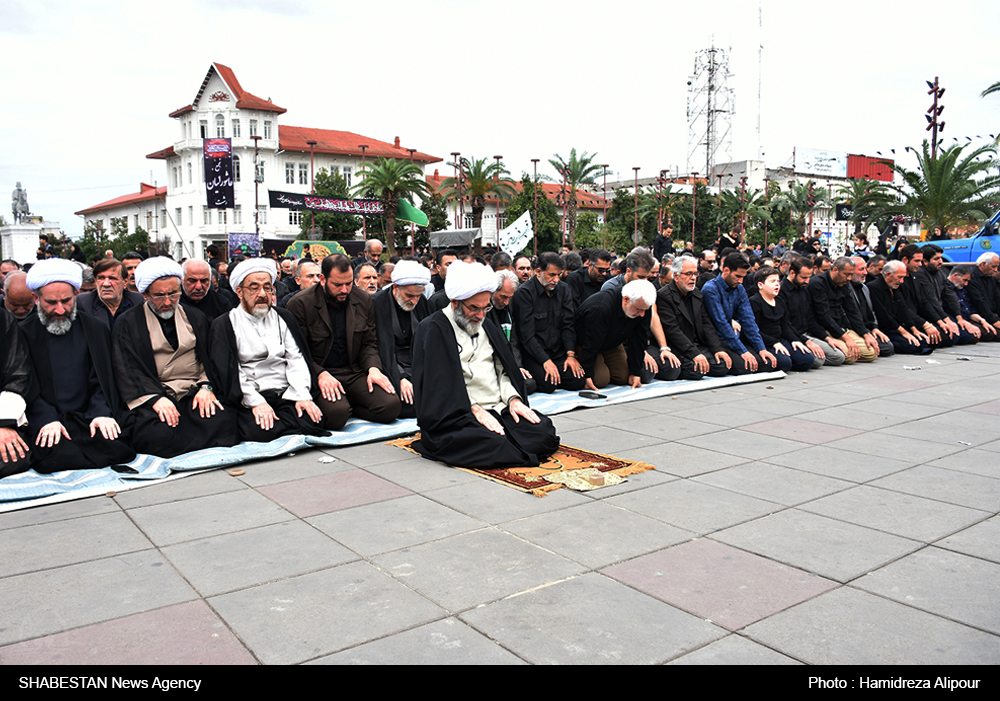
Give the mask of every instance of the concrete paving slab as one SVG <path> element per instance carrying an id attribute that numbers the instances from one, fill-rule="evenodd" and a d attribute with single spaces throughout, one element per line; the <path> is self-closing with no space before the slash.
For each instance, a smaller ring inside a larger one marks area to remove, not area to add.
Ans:
<path id="1" fill-rule="evenodd" d="M 663 662 L 726 635 L 723 629 L 596 573 L 590 573 L 465 612 L 459 617 L 529 662 L 535 664 L 654 664 Z"/>
<path id="2" fill-rule="evenodd" d="M 841 587 L 748 627 L 743 633 L 751 639 L 808 664 L 833 665 L 994 665 L 1000 660 L 1000 637 L 849 587 Z M 892 676 L 873 671 L 870 676 Z"/>
<path id="3" fill-rule="evenodd" d="M 307 518 L 309 524 L 356 552 L 365 557 L 409 547 L 482 528 L 487 525 L 482 521 L 467 516 L 419 495 L 410 495 L 396 499 L 364 505 Z"/>
<path id="4" fill-rule="evenodd" d="M 156 550 L 145 550 L 22 575 L 16 575 L 3 578 L 4 597 L 0 597 L 0 619 L 4 624 L 0 631 L 0 645 L 31 639 L 196 599 L 197 594 Z M 45 602 L 44 605 L 26 605 L 26 602 Z"/>
<path id="5" fill-rule="evenodd" d="M 477 476 L 475 480 L 450 487 L 438 489 L 424 493 L 427 497 L 458 512 L 491 524 L 499 524 L 512 520 L 535 514 L 562 509 L 578 504 L 588 503 L 591 499 L 578 492 L 574 492 L 564 488 L 553 491 L 543 498 L 538 498 L 510 487 Z"/>
<path id="6" fill-rule="evenodd" d="M 483 479 L 474 474 L 410 453 L 408 459 L 382 464 L 376 464 L 366 467 L 365 471 L 378 476 L 413 492 L 425 492 Z"/>
<path id="7" fill-rule="evenodd" d="M 444 611 L 367 562 L 356 562 L 211 598 L 208 602 L 254 654 L 265 664 L 292 664 L 313 659 L 444 617 Z"/>
<path id="8" fill-rule="evenodd" d="M 991 415 L 965 411 L 955 411 L 950 413 L 891 426 L 881 429 L 881 433 L 902 436 L 927 441 L 964 446 L 978 446 L 996 439 L 997 418 Z"/>
<path id="9" fill-rule="evenodd" d="M 1000 564 L 930 546 L 875 571 L 853 583 L 857 588 L 994 633 L 1000 633 L 1000 607 L 996 606 L 1000 598 Z"/>
<path id="10" fill-rule="evenodd" d="M 942 468 L 966 472 L 992 478 L 1000 479 L 1000 462 L 996 458 L 996 449 L 1000 447 L 1000 442 L 992 448 L 986 445 L 975 448 L 970 448 L 926 463 L 928 467 Z"/>
<path id="11" fill-rule="evenodd" d="M 733 429 L 705 435 L 682 439 L 678 442 L 708 450 L 712 450 L 743 457 L 749 460 L 760 460 L 784 453 L 802 449 L 810 444 L 799 441 L 785 439 L 738 429 Z"/>
<path id="12" fill-rule="evenodd" d="M 345 665 L 523 665 L 527 663 L 456 618 L 447 618 L 315 660 L 307 664 Z"/>
<path id="13" fill-rule="evenodd" d="M 211 596 L 339 565 L 358 559 L 358 555 L 302 521 L 288 521 L 164 547 L 163 552 L 173 565 L 202 596 Z"/>
<path id="14" fill-rule="evenodd" d="M 172 544 L 290 520 L 295 516 L 261 494 L 251 489 L 243 489 L 239 491 L 187 499 L 131 509 L 129 515 L 153 543 L 159 546 Z"/>
<path id="15" fill-rule="evenodd" d="M 856 524 L 927 543 L 961 530 L 990 516 L 987 512 L 866 485 L 862 485 L 849 490 L 821 498 L 799 506 L 801 510 Z"/>
<path id="16" fill-rule="evenodd" d="M 586 569 L 577 563 L 494 528 L 479 530 L 372 557 L 373 563 L 400 581 L 450 612 L 457 612 L 555 582 L 580 573 Z"/>
<path id="17" fill-rule="evenodd" d="M 586 429 L 561 433 L 560 437 L 563 444 L 582 449 L 607 454 L 614 454 L 620 451 L 651 445 L 662 442 L 663 438 L 643 435 L 638 433 L 613 427 L 601 427 L 599 431 L 595 431 L 594 426 Z"/>
<path id="18" fill-rule="evenodd" d="M 152 544 L 123 512 L 113 512 L 104 514 L 50 522 L 7 530 L 0 539 L 0 577 L 62 566 L 151 548 Z"/>
<path id="19" fill-rule="evenodd" d="M 120 508 L 113 498 L 100 497 L 67 502 L 38 506 L 28 509 L 0 513 L 0 532 L 9 529 L 19 528 L 24 526 L 95 515 L 121 512 Z"/>
<path id="20" fill-rule="evenodd" d="M 1000 480 L 960 471 L 922 465 L 875 480 L 871 484 L 875 486 L 995 513 L 1000 502 Z"/>
<path id="21" fill-rule="evenodd" d="M 706 538 L 700 538 L 604 569 L 602 573 L 679 608 L 731 630 L 736 630 L 838 586 L 837 583 Z"/>
<path id="22" fill-rule="evenodd" d="M 259 461 L 239 466 L 246 472 L 238 479 L 249 486 L 258 487 L 355 469 L 350 463 L 334 458 L 333 462 L 323 462 L 322 459 L 334 457 L 325 452 L 315 449 L 306 449 L 274 459 Z"/>
<path id="23" fill-rule="evenodd" d="M 408 490 L 362 470 L 356 469 L 261 487 L 260 492 L 300 518 L 308 517 L 370 503 L 403 497 L 413 493 Z"/>
<path id="24" fill-rule="evenodd" d="M 665 442 L 649 446 L 621 451 L 615 454 L 618 457 L 641 461 L 655 466 L 657 470 L 672 476 L 689 477 L 747 462 L 746 458 L 714 452 L 676 442 Z"/>
<path id="25" fill-rule="evenodd" d="M 0 648 L 0 665 L 154 665 L 158 666 L 233 665 L 256 665 L 257 661 L 203 601 L 197 600 L 132 615 Z"/>
<path id="26" fill-rule="evenodd" d="M 132 509 L 140 507 L 182 501 L 193 498 L 247 490 L 247 486 L 240 480 L 228 474 L 225 469 L 202 472 L 160 484 L 145 486 L 116 494 L 114 500 L 124 509 Z"/>
<path id="27" fill-rule="evenodd" d="M 711 538 L 840 582 L 847 582 L 918 549 L 922 545 L 916 541 L 793 509 L 789 509 L 714 533 Z"/>
<path id="28" fill-rule="evenodd" d="M 890 458 L 822 445 L 818 445 L 787 453 L 770 457 L 767 462 L 838 479 L 860 483 L 867 482 L 912 467 L 915 463 L 911 460 Z M 905 454 L 899 458 L 906 458 Z M 860 449 L 864 446 L 855 446 Z"/>
<path id="29" fill-rule="evenodd" d="M 791 506 L 805 502 L 853 487 L 854 483 L 843 480 L 834 479 L 809 472 L 804 473 L 793 469 L 760 462 L 752 462 L 694 477 L 693 480 L 750 496 Z"/>
<path id="30" fill-rule="evenodd" d="M 1000 518 L 996 516 L 939 541 L 935 545 L 944 548 L 969 555 L 1000 563 Z"/>
<path id="31" fill-rule="evenodd" d="M 800 662 L 736 634 L 732 634 L 692 652 L 670 661 L 668 665 L 769 665 L 800 665 Z"/>
<path id="32" fill-rule="evenodd" d="M 692 533 L 603 502 L 594 502 L 559 511 L 542 514 L 506 523 L 502 529 L 528 541 L 592 568 L 601 567 L 688 540 L 692 537 Z"/>
<path id="33" fill-rule="evenodd" d="M 864 433 L 860 430 L 836 426 L 826 423 L 811 421 L 791 416 L 741 426 L 741 430 L 813 444 L 823 444 L 843 438 Z"/>
<path id="34" fill-rule="evenodd" d="M 607 503 L 665 522 L 701 536 L 746 521 L 756 519 L 784 508 L 777 503 L 746 496 L 730 491 L 688 480 L 679 480 L 628 494 L 609 498 Z"/>

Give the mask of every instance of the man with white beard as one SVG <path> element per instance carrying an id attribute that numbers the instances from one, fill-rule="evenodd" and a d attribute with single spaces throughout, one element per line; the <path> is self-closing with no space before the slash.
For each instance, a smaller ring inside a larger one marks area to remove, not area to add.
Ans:
<path id="1" fill-rule="evenodd" d="M 110 334 L 106 326 L 93 316 L 77 313 L 76 296 L 82 282 L 81 267 L 67 259 L 51 258 L 34 264 L 27 275 L 26 283 L 35 300 L 37 312 L 27 317 L 21 324 L 33 371 L 31 384 L 26 398 L 29 433 L 34 439 L 31 454 L 31 468 L 38 472 L 49 473 L 66 470 L 100 468 L 129 462 L 135 458 L 135 452 L 123 441 L 120 423 L 122 409 L 112 370 Z"/>
<path id="2" fill-rule="evenodd" d="M 168 458 L 203 448 L 233 446 L 237 441 L 236 418 L 233 411 L 224 411 L 214 392 L 215 379 L 207 369 L 209 325 L 201 311 L 180 306 L 182 269 L 172 258 L 150 257 L 135 268 L 134 277 L 138 291 L 143 294 L 144 304 L 130 310 L 116 321 L 112 347 L 116 383 L 129 411 L 125 421 L 133 446 L 139 452 Z"/>
<path id="3" fill-rule="evenodd" d="M 491 297 L 497 286 L 497 275 L 488 267 L 478 263 L 455 262 L 450 266 L 444 286 L 451 304 L 421 322 L 415 333 L 413 361 L 416 413 L 422 437 L 411 446 L 425 457 L 461 467 L 486 469 L 519 466 L 535 466 L 558 449 L 560 441 L 550 420 L 529 408 L 524 380 L 501 330 L 486 315 L 491 307 Z"/>
<path id="4" fill-rule="evenodd" d="M 292 312 L 274 306 L 272 301 L 277 272 L 273 259 L 255 258 L 238 263 L 229 279 L 240 301 L 238 306 L 215 320 L 211 327 L 212 367 L 220 382 L 219 392 L 225 404 L 237 414 L 241 441 L 268 442 L 290 434 L 324 435 L 322 412 L 312 399 L 318 388 L 306 357 L 308 348 Z"/>

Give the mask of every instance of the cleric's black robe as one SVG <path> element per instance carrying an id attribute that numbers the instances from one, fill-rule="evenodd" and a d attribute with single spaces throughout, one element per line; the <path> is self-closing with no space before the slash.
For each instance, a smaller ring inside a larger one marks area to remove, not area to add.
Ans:
<path id="1" fill-rule="evenodd" d="M 398 320 L 398 305 L 392 292 L 392 286 L 387 286 L 372 296 L 375 316 L 378 351 L 383 372 L 390 380 L 399 397 L 401 380 L 406 379 L 412 381 L 412 363 L 410 367 L 404 367 L 398 361 L 396 330 L 405 333 Z M 409 335 L 412 361 L 412 339 L 420 322 L 432 313 L 427 298 L 421 296 L 414 309 L 410 313 L 410 324 Z M 400 418 L 415 418 L 415 407 L 401 401 Z"/>
<path id="2" fill-rule="evenodd" d="M 36 314 L 28 317 L 20 323 L 32 363 L 32 381 L 27 400 L 30 443 L 32 447 L 32 469 L 43 474 L 67 470 L 100 468 L 131 462 L 137 454 L 128 444 L 128 435 L 123 431 L 117 440 L 106 440 L 99 430 L 91 438 L 89 422 L 98 417 L 111 417 L 122 426 L 123 414 L 112 367 L 110 334 L 106 325 L 96 317 L 78 313 L 73 325 L 82 338 L 81 354 L 53 358 L 53 345 L 60 340 L 48 332 Z M 71 437 L 69 441 L 63 436 L 58 444 L 47 448 L 35 446 L 34 441 L 42 427 L 54 421 L 62 423 Z M 79 385 L 75 405 L 65 405 L 67 389 Z"/>
<path id="3" fill-rule="evenodd" d="M 237 415 L 240 440 L 266 442 L 288 435 L 298 434 L 311 435 L 329 435 L 323 427 L 313 422 L 305 412 L 299 418 L 292 401 L 282 400 L 279 393 L 269 392 L 261 393 L 278 418 L 271 430 L 264 430 L 257 425 L 251 410 L 243 405 L 243 395 L 239 378 L 239 356 L 235 333 L 229 312 L 212 321 L 210 332 L 210 367 L 219 384 L 215 394 L 226 407 L 226 411 Z M 310 393 L 314 398 L 319 396 L 317 377 L 310 361 L 308 344 L 294 315 L 286 309 L 275 307 L 273 309 L 286 324 L 297 344 L 310 373 L 311 381 Z"/>
<path id="4" fill-rule="evenodd" d="M 27 397 L 30 384 L 31 367 L 24 339 L 18 328 L 17 319 L 5 309 L 0 308 L 0 391 L 16 394 L 23 399 Z M 0 427 L 16 430 L 29 447 L 26 457 L 4 463 L 0 461 L 0 477 L 18 473 L 30 469 L 31 450 L 32 443 L 28 435 L 27 426 L 18 427 L 17 416 L 0 417 Z"/>
<path id="5" fill-rule="evenodd" d="M 540 413 L 540 424 L 533 424 L 522 418 L 515 424 L 507 408 L 494 414 L 504 426 L 506 434 L 502 436 L 487 429 L 478 422 L 470 410 L 472 405 L 466 390 L 455 333 L 450 321 L 443 312 L 435 312 L 418 325 L 414 338 L 414 382 L 416 413 L 422 437 L 410 446 L 425 457 L 460 467 L 486 469 L 525 466 L 535 466 L 558 449 L 560 441 L 550 420 Z M 485 333 L 505 372 L 524 403 L 528 404 L 524 380 L 501 331 L 490 319 L 484 319 L 480 333 Z"/>
<path id="6" fill-rule="evenodd" d="M 171 398 L 180 415 L 178 427 L 171 427 L 160 419 L 151 406 L 162 397 L 169 395 L 159 378 L 143 305 L 129 311 L 116 321 L 112 347 L 116 383 L 124 406 L 144 396 L 155 395 L 142 404 L 126 412 L 124 428 L 130 431 L 132 445 L 138 452 L 170 458 L 188 452 L 213 447 L 229 447 L 239 442 L 235 412 L 217 411 L 214 417 L 202 418 L 197 410 L 192 409 L 192 401 L 199 388 L 194 387 L 183 397 Z M 184 308 L 196 340 L 196 355 L 214 389 L 219 384 L 208 364 L 209 328 L 206 318 L 197 310 Z"/>
<path id="7" fill-rule="evenodd" d="M 193 308 L 204 314 L 210 324 L 217 318 L 231 310 L 234 306 L 231 300 L 223 294 L 214 290 L 209 289 L 204 297 L 199 302 L 192 299 L 183 292 L 179 302 L 189 309 Z"/>

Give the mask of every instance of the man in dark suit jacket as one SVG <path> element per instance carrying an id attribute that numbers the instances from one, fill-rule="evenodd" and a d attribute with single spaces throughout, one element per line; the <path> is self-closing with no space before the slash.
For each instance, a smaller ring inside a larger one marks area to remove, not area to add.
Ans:
<path id="1" fill-rule="evenodd" d="M 128 277 L 124 264 L 113 258 L 103 258 L 93 265 L 96 287 L 94 291 L 79 294 L 76 301 L 78 311 L 99 319 L 112 332 L 115 322 L 122 314 L 134 307 L 143 305 L 143 296 L 139 293 L 126 289 Z"/>
<path id="2" fill-rule="evenodd" d="M 370 295 L 354 287 L 354 271 L 349 258 L 342 254 L 334 254 L 323 259 L 322 268 L 323 282 L 296 295 L 287 304 L 306 337 L 314 370 L 317 374 L 321 397 L 316 401 L 324 415 L 327 429 L 338 430 L 343 427 L 352 412 L 361 419 L 389 424 L 396 419 L 401 409 L 399 397 L 389 378 L 383 373 L 378 351 L 374 306 Z"/>
<path id="3" fill-rule="evenodd" d="M 680 379 L 697 380 L 705 376 L 720 377 L 729 373 L 733 362 L 728 352 L 724 349 L 704 304 L 701 292 L 695 288 L 699 270 L 697 260 L 689 256 L 682 256 L 675 259 L 672 265 L 673 280 L 659 289 L 657 294 L 656 309 L 669 347 L 681 360 Z"/>

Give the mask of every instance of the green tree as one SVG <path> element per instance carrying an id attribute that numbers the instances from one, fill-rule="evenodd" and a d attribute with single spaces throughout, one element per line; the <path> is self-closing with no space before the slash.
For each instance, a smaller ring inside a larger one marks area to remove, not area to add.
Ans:
<path id="1" fill-rule="evenodd" d="M 102 246 L 106 238 L 103 220 L 91 220 L 86 223 L 84 228 L 83 235 L 79 242 L 81 249 L 89 262 L 103 255 Z"/>
<path id="2" fill-rule="evenodd" d="M 557 154 L 548 162 L 561 175 L 559 183 L 564 179 L 568 186 L 568 201 L 565 206 L 567 237 L 567 245 L 572 249 L 576 249 L 575 240 L 578 204 L 576 196 L 577 188 L 583 184 L 594 184 L 596 175 L 602 171 L 602 166 L 593 162 L 597 154 L 589 155 L 585 151 L 578 156 L 576 149 L 572 147 L 568 161 Z"/>
<path id="3" fill-rule="evenodd" d="M 424 197 L 421 203 L 420 209 L 428 218 L 428 227 L 416 226 L 416 235 L 414 243 L 417 248 L 425 247 L 430 245 L 430 233 L 447 229 L 449 225 L 449 216 L 447 203 L 439 192 L 431 192 L 428 196 Z"/>
<path id="4" fill-rule="evenodd" d="M 310 230 L 314 218 L 317 233 L 313 238 L 317 240 L 332 240 L 348 236 L 353 236 L 361 226 L 361 217 L 354 215 L 339 213 L 317 212 L 303 212 L 298 240 L 310 239 Z M 314 184 L 315 194 L 320 197 L 337 198 L 350 198 L 350 192 L 346 181 L 339 172 L 330 173 L 327 169 L 323 168 L 315 175 Z"/>
<path id="5" fill-rule="evenodd" d="M 423 197 L 428 195 L 428 188 L 420 167 L 406 160 L 380 157 L 376 160 L 365 164 L 358 170 L 358 175 L 363 178 L 351 191 L 357 196 L 370 197 L 380 200 L 385 210 L 385 232 L 395 232 L 386 236 L 386 245 L 389 257 L 396 255 L 396 244 L 399 233 L 396 223 L 396 213 L 400 199 L 406 199 L 411 202 L 414 195 Z"/>
<path id="6" fill-rule="evenodd" d="M 789 211 L 796 228 L 796 233 L 800 235 L 806 232 L 808 216 L 818 210 L 831 206 L 827 190 L 817 185 L 815 181 L 810 180 L 803 184 L 793 181 L 789 181 L 787 191 L 780 191 L 774 196 L 770 198 L 775 207 Z"/>
<path id="7" fill-rule="evenodd" d="M 473 228 L 481 227 L 486 205 L 487 197 L 491 196 L 503 203 L 508 201 L 514 196 L 515 190 L 507 169 L 501 162 L 495 161 L 487 164 L 487 159 L 473 159 L 461 158 L 461 184 L 458 178 L 446 178 L 442 183 L 441 194 L 446 201 L 453 202 L 464 201 L 469 203 L 473 219 Z M 475 247 L 477 252 L 481 252 L 481 240 L 476 240 Z"/>
<path id="8" fill-rule="evenodd" d="M 143 227 L 137 227 L 133 233 L 128 234 L 128 217 L 111 218 L 111 232 L 104 245 L 105 249 L 111 248 L 115 258 L 121 260 L 125 253 L 136 250 L 140 248 L 148 250 L 149 244 L 149 234 Z"/>
<path id="9" fill-rule="evenodd" d="M 835 203 L 843 203 L 851 205 L 851 214 L 849 221 L 854 225 L 854 237 L 862 236 L 873 222 L 881 228 L 882 220 L 887 218 L 885 214 L 879 215 L 894 203 L 895 197 L 890 187 L 884 182 L 864 178 L 850 180 L 847 184 L 841 185 L 835 194 Z"/>
<path id="10" fill-rule="evenodd" d="M 995 202 L 1000 186 L 1000 175 L 989 175 L 988 172 L 996 167 L 996 161 L 991 156 L 998 152 L 994 146 L 981 146 L 964 155 L 965 145 L 955 144 L 939 152 L 936 158 L 932 158 L 929 143 L 925 140 L 920 153 L 910 147 L 906 148 L 917 157 L 918 167 L 913 171 L 894 163 L 893 170 L 902 177 L 903 184 L 889 186 L 899 196 L 897 201 L 881 210 L 881 214 L 902 214 L 919 220 L 929 230 L 940 226 L 944 234 L 954 228 L 979 222 L 989 217 L 991 200 Z"/>

